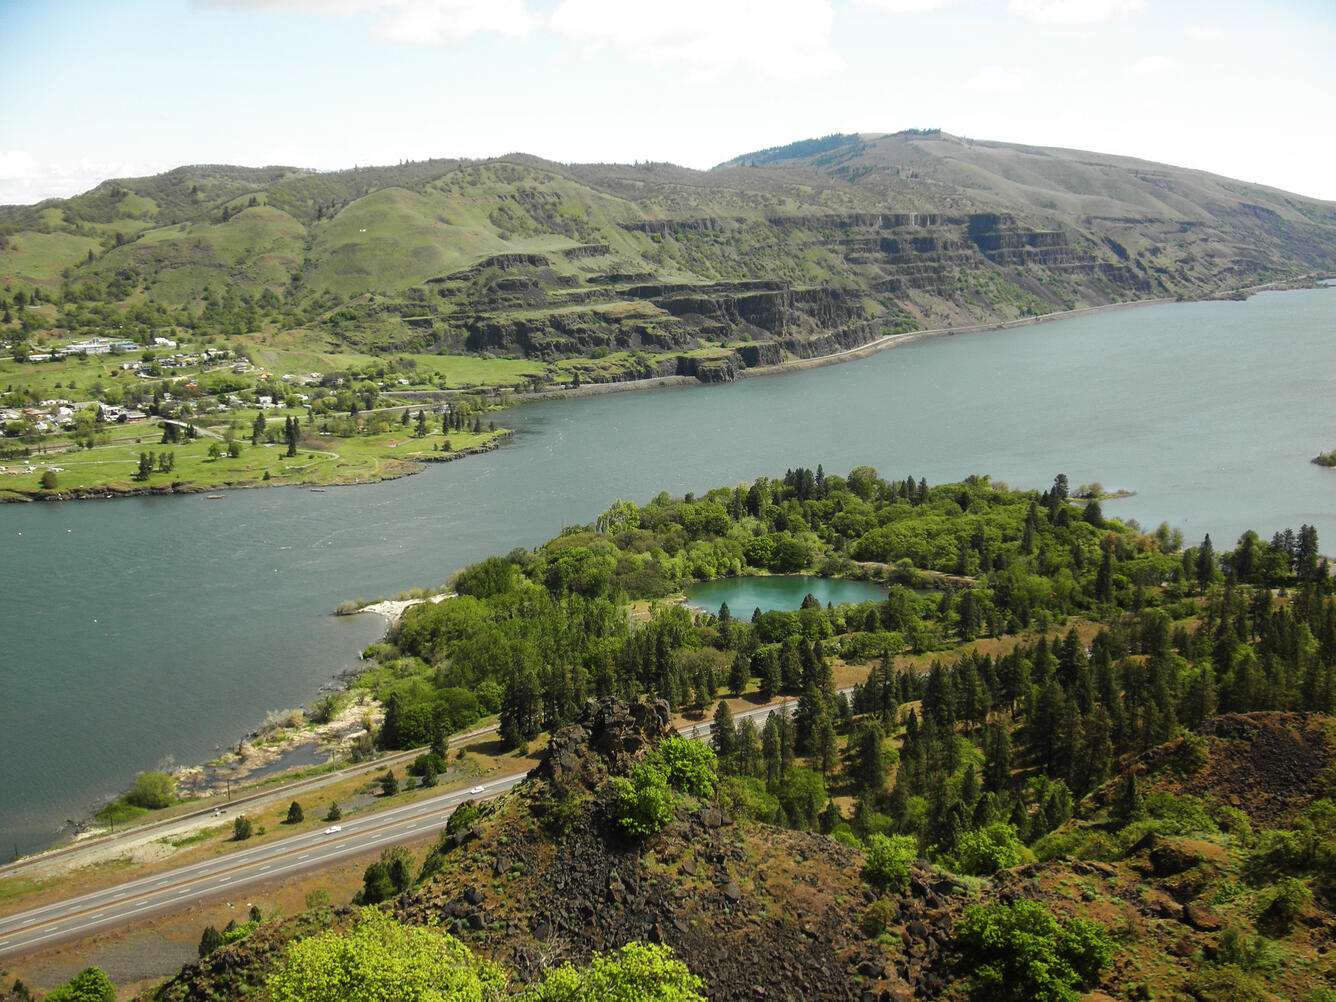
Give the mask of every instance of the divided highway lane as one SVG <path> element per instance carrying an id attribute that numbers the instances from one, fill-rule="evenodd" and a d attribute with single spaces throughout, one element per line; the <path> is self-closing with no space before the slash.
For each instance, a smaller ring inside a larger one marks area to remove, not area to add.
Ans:
<path id="1" fill-rule="evenodd" d="M 338 833 L 312 832 L 177 869 L 0 919 L 0 957 L 18 955 L 68 939 L 76 939 L 195 901 L 235 894 L 255 885 L 307 870 L 324 867 L 351 856 L 368 853 L 443 826 L 458 805 L 468 799 L 484 799 L 501 794 L 524 779 L 523 773 L 486 783 L 482 795 L 456 791 L 345 822 Z"/>
<path id="2" fill-rule="evenodd" d="M 0 957 L 19 955 L 67 940 L 72 940 L 198 901 L 236 895 L 253 886 L 290 875 L 331 865 L 348 857 L 372 852 L 444 825 L 457 806 L 468 799 L 487 799 L 504 793 L 525 780 L 523 772 L 485 782 L 479 795 L 461 789 L 345 821 L 337 832 L 314 831 L 232 853 L 0 919 Z M 756 718 L 787 710 L 789 700 L 736 712 L 734 719 Z M 679 728 L 680 735 L 707 740 L 714 728 L 711 719 Z"/>
<path id="3" fill-rule="evenodd" d="M 197 810 L 111 833 L 0 865 L 0 880 L 31 870 L 42 870 L 64 859 L 76 860 L 82 855 L 116 845 L 128 846 L 182 831 L 195 831 L 201 818 L 223 824 L 248 808 L 283 802 L 314 790 L 359 776 L 391 769 L 410 762 L 427 749 L 423 747 L 388 754 L 359 765 L 349 766 L 335 771 L 266 788 L 223 802 L 212 800 Z M 494 724 L 450 737 L 455 744 L 496 732 L 499 726 Z"/>

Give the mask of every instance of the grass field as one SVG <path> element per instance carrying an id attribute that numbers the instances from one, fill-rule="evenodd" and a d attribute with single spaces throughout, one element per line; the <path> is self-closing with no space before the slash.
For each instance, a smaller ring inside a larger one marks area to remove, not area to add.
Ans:
<path id="1" fill-rule="evenodd" d="M 294 457 L 287 457 L 285 445 L 269 443 L 253 445 L 243 440 L 240 456 L 230 457 L 219 439 L 202 437 L 191 443 L 160 445 L 161 432 L 155 423 L 144 422 L 122 430 L 118 439 L 95 448 L 32 456 L 30 469 L 22 460 L 7 460 L 0 475 L 0 500 L 22 497 L 53 497 L 65 493 L 123 493 L 148 490 L 198 491 L 267 485 L 327 485 L 375 481 L 415 471 L 421 464 L 488 447 L 508 432 L 453 433 L 448 437 L 451 453 L 440 450 L 447 437 L 438 433 L 417 439 L 405 428 L 374 436 L 350 438 L 320 438 L 320 447 L 303 446 Z M 171 472 L 154 472 L 143 482 L 134 479 L 142 452 L 174 454 L 175 464 Z M 41 489 L 41 477 L 49 470 L 56 470 L 57 486 L 52 492 Z M 209 457 L 211 445 L 225 449 L 220 457 Z"/>

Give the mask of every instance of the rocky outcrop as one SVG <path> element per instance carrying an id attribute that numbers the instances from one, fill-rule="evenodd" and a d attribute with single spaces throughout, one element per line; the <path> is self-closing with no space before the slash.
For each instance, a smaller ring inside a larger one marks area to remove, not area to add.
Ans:
<path id="1" fill-rule="evenodd" d="M 616 699 L 588 700 L 578 722 L 553 734 L 543 759 L 527 778 L 555 787 L 568 788 L 574 783 L 592 787 L 606 774 L 626 774 L 633 761 L 643 753 L 674 733 L 669 726 L 670 710 L 666 701 L 639 699 L 629 703 Z"/>

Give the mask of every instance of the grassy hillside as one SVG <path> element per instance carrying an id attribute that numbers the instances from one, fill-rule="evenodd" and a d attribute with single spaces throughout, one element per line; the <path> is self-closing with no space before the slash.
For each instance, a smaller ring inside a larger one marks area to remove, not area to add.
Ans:
<path id="1" fill-rule="evenodd" d="M 703 173 L 667 164 L 559 165 L 521 154 L 482 162 L 442 160 L 323 173 L 287 168 L 183 167 L 159 176 L 108 181 L 82 196 L 0 209 L 0 335 L 21 361 L 35 355 L 39 367 L 87 338 L 124 339 L 149 349 L 158 338 L 250 356 L 275 339 L 317 358 L 310 372 L 365 367 L 367 356 L 428 373 L 444 358 L 526 362 L 548 387 L 661 375 L 731 380 L 743 369 L 860 347 L 891 333 L 1008 320 L 1115 302 L 1244 294 L 1261 283 L 1302 281 L 1336 272 L 1336 206 L 1208 174 L 1107 155 L 966 140 L 934 131 L 890 135 L 837 135 L 750 154 Z M 52 378 L 18 381 L 49 398 L 62 396 Z M 499 365 L 479 382 L 504 384 L 510 371 Z"/>

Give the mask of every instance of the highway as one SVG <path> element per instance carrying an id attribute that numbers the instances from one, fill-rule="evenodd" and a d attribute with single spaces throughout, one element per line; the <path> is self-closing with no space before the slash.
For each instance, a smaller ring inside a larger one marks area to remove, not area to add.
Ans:
<path id="1" fill-rule="evenodd" d="M 443 827 L 458 805 L 469 799 L 488 799 L 503 794 L 524 780 L 525 772 L 485 781 L 479 793 L 455 790 L 342 821 L 337 832 L 313 831 L 253 847 L 0 918 L 0 957 L 18 956 L 62 942 L 75 940 L 147 917 L 209 900 L 240 895 L 248 888 L 291 875 L 327 867 L 349 857 L 370 853 Z M 784 709 L 788 701 L 736 712 L 734 719 L 754 718 Z M 681 735 L 706 740 L 713 729 L 711 720 L 680 728 Z"/>
<path id="2" fill-rule="evenodd" d="M 368 853 L 442 828 L 457 806 L 466 800 L 498 796 L 519 783 L 524 777 L 523 773 L 485 783 L 482 795 L 460 790 L 341 822 L 339 832 L 313 831 L 115 886 L 0 919 L 0 957 L 20 955 L 58 942 L 81 938 L 128 922 L 204 900 L 239 894 L 254 885 L 334 864 L 348 857 Z"/>

